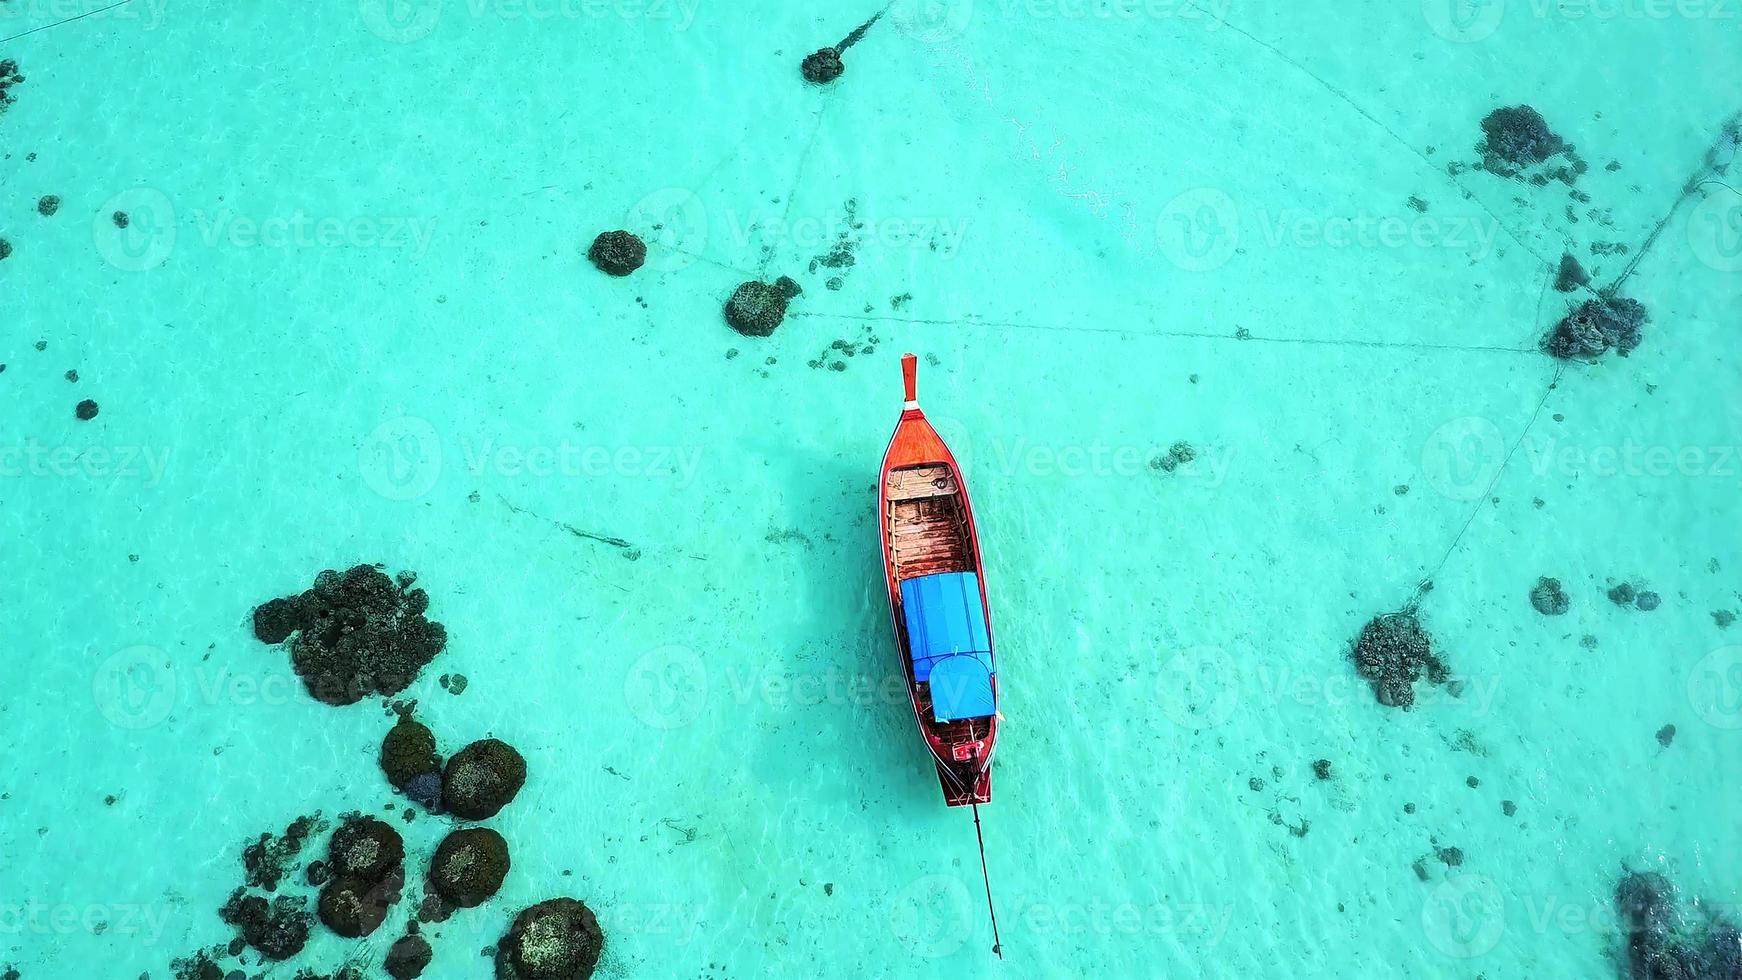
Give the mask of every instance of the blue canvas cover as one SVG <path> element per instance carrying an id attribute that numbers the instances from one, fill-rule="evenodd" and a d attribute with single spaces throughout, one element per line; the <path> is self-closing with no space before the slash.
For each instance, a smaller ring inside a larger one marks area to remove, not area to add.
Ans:
<path id="1" fill-rule="evenodd" d="M 978 576 L 972 572 L 939 573 L 900 582 L 904 617 L 916 680 L 931 683 L 934 717 L 938 722 L 990 716 L 996 710 L 992 690 L 993 662 Z"/>

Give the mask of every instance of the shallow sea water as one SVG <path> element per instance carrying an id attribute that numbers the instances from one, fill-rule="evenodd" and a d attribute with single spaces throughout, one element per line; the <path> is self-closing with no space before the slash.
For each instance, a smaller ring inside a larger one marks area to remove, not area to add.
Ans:
<path id="1" fill-rule="evenodd" d="M 1721 4 L 897 2 L 823 90 L 802 83 L 797 61 L 876 11 L 788 2 L 411 0 L 266 5 L 138 1 L 0 43 L 26 77 L 0 124 L 0 451 L 0 963 L 23 978 L 170 976 L 170 960 L 230 939 L 215 910 L 239 882 L 241 842 L 312 811 L 389 814 L 421 862 L 449 822 L 399 823 L 375 757 L 390 718 L 379 700 L 333 709 L 303 694 L 283 652 L 252 637 L 252 607 L 359 561 L 416 571 L 450 642 L 406 695 L 450 749 L 490 733 L 522 750 L 532 775 L 497 819 L 516 862 L 501 895 L 432 929 L 434 977 L 476 977 L 516 909 L 561 894 L 587 901 L 608 935 L 599 976 L 1599 977 L 1620 975 L 1611 893 L 1622 865 L 1653 868 L 1720 910 L 1742 901 L 1742 828 L 1732 779 L 1742 755 L 1742 626 L 1720 628 L 1712 613 L 1740 610 L 1737 322 L 1742 310 L 1742 195 L 1710 182 L 1683 193 L 1738 105 L 1742 12 Z M 897 412 L 900 352 L 921 353 L 921 400 L 967 467 L 984 540 L 1006 720 L 984 835 L 1006 959 L 992 958 L 971 818 L 944 807 L 900 697 L 876 546 L 876 468 Z M 1546 287 L 1564 250 L 1652 312 L 1638 351 L 1563 368 L 1536 347 L 1574 299 Z M 1422 683 L 1410 712 L 1378 706 L 1345 655 L 1365 621 L 1408 604 L 1425 579 L 1419 614 L 1461 684 L 1459 697 Z M 1576 185 L 1591 201 L 1483 171 L 1473 147 L 1488 111 L 1528 102 L 1591 164 Z M 732 334 L 719 308 L 740 280 L 784 273 L 806 289 L 772 338 Z M 375 974 L 410 902 L 368 941 L 316 937 L 294 963 L 239 968 L 278 979 L 355 960 Z M 649 266 L 612 280 L 584 258 L 593 234 L 618 226 L 650 238 Z M 0 38 L 101 6 L 0 0 Z M 1571 610 L 1542 617 L 1527 598 L 1539 575 L 1562 580 Z M 1623 579 L 1662 594 L 1651 613 L 1612 605 L 1604 590 Z M 811 268 L 847 231 L 857 264 Z M 1169 472 L 1151 464 L 1182 440 L 1197 458 Z"/>

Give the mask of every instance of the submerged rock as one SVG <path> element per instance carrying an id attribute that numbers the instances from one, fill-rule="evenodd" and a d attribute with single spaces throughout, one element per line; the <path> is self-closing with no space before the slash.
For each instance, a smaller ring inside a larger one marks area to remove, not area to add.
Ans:
<path id="1" fill-rule="evenodd" d="M 443 803 L 443 779 L 440 772 L 429 772 L 412 777 L 402 789 L 407 798 L 419 804 L 432 813 L 441 812 Z"/>
<path id="2" fill-rule="evenodd" d="M 1623 606 L 1632 604 L 1636 597 L 1635 589 L 1630 583 L 1622 582 L 1612 587 L 1607 591 L 1607 595 L 1611 602 Z"/>
<path id="3" fill-rule="evenodd" d="M 1661 978 L 1692 978 L 1697 975 L 1684 970 L 1684 951 L 1673 935 L 1675 924 L 1675 892 L 1669 881 L 1660 874 L 1629 871 L 1624 873 L 1616 886 L 1614 899 L 1626 943 L 1632 976 L 1640 980 L 1657 980 Z"/>
<path id="4" fill-rule="evenodd" d="M 18 98 L 9 91 L 13 86 L 24 83 L 25 79 L 18 71 L 17 61 L 10 59 L 0 60 L 0 112 L 4 112 L 7 107 Z"/>
<path id="5" fill-rule="evenodd" d="M 726 304 L 724 310 L 726 320 L 731 327 L 742 335 L 764 337 L 771 335 L 784 319 L 789 298 L 784 290 L 778 286 L 758 281 L 747 281 L 738 286 Z"/>
<path id="6" fill-rule="evenodd" d="M 1449 671 L 1432 650 L 1431 640 L 1412 610 L 1377 616 L 1368 622 L 1355 642 L 1351 655 L 1361 676 L 1371 682 L 1378 703 L 1407 710 L 1414 702 L 1413 683 L 1424 678 L 1431 684 L 1442 684 L 1449 678 Z"/>
<path id="7" fill-rule="evenodd" d="M 1598 299 L 1586 300 L 1570 311 L 1544 338 L 1541 345 L 1544 352 L 1558 359 L 1594 360 L 1611 349 L 1625 357 L 1641 343 L 1641 328 L 1649 319 L 1648 311 L 1640 302 L 1629 298 L 1605 295 Z"/>
<path id="8" fill-rule="evenodd" d="M 454 831 L 441 842 L 432 860 L 429 877 L 432 887 L 450 905 L 461 908 L 475 908 L 498 892 L 511 866 L 508 845 L 500 833 L 487 828 L 469 828 Z"/>
<path id="9" fill-rule="evenodd" d="M 1569 292 L 1589 284 L 1590 279 L 1588 274 L 1576 258 L 1569 253 L 1563 253 L 1554 284 L 1556 291 Z"/>
<path id="10" fill-rule="evenodd" d="M 324 829 L 318 812 L 295 819 L 278 838 L 266 833 L 244 845 L 242 856 L 246 885 L 270 892 L 275 891 L 283 877 L 290 871 L 310 836 Z"/>
<path id="11" fill-rule="evenodd" d="M 526 767 L 523 757 L 509 745 L 496 739 L 484 739 L 466 746 L 449 760 L 443 776 L 443 802 L 450 812 L 465 819 L 480 820 L 492 817 L 512 800 L 525 783 Z"/>
<path id="12" fill-rule="evenodd" d="M 62 201 L 59 196 L 50 194 L 42 196 L 37 204 L 38 213 L 45 217 L 50 217 L 57 213 L 60 208 Z"/>
<path id="13" fill-rule="evenodd" d="M 838 78 L 844 73 L 845 67 L 838 50 L 833 47 L 824 47 L 806 56 L 801 63 L 801 73 L 806 80 L 814 84 L 825 84 Z"/>
<path id="14" fill-rule="evenodd" d="M 99 405 L 95 400 L 86 399 L 80 401 L 75 407 L 75 417 L 82 421 L 88 421 L 94 419 L 99 413 Z"/>
<path id="15" fill-rule="evenodd" d="M 1484 158 L 1484 166 L 1491 171 L 1507 176 L 1516 176 L 1523 168 L 1540 163 L 1570 147 L 1550 129 L 1543 117 L 1531 105 L 1497 108 L 1480 122 L 1484 138 L 1477 148 Z"/>
<path id="16" fill-rule="evenodd" d="M 421 976 L 433 958 L 433 951 L 428 941 L 415 931 L 400 938 L 390 947 L 384 964 L 387 974 L 395 980 L 413 980 Z"/>
<path id="17" fill-rule="evenodd" d="M 335 878 L 321 889 L 318 904 L 319 919 L 335 934 L 347 938 L 360 938 L 372 934 L 384 921 L 389 910 L 400 899 L 403 886 L 403 871 L 396 867 L 379 881 L 369 882 L 353 877 Z"/>
<path id="18" fill-rule="evenodd" d="M 278 644 L 289 638 L 301 625 L 301 608 L 296 598 L 275 598 L 256 608 L 253 614 L 253 627 L 258 640 L 270 644 Z"/>
<path id="19" fill-rule="evenodd" d="M 377 818 L 352 814 L 334 832 L 329 843 L 327 863 L 334 877 L 353 877 L 372 883 L 381 880 L 404 860 L 403 838 L 392 826 Z"/>
<path id="20" fill-rule="evenodd" d="M 170 966 L 175 980 L 226 980 L 225 971 L 216 963 L 216 957 L 224 952 L 221 946 L 213 950 L 196 952 L 186 957 L 172 959 Z M 15 972 L 11 978 L 0 978 L 0 980 L 17 980 Z"/>
<path id="21" fill-rule="evenodd" d="M 408 788 L 421 777 L 434 776 L 437 781 L 435 796 L 439 804 L 439 783 L 442 764 L 433 732 L 426 726 L 418 722 L 408 712 L 404 713 L 384 738 L 380 753 L 380 765 L 391 785 L 410 795 Z"/>
<path id="22" fill-rule="evenodd" d="M 1530 592 L 1530 603 L 1540 614 L 1547 616 L 1557 616 L 1565 614 L 1570 609 L 1570 601 L 1557 578 L 1540 577 Z"/>
<path id="23" fill-rule="evenodd" d="M 594 972 L 603 949 L 604 936 L 592 911 L 579 901 L 569 898 L 557 898 L 533 906 L 520 913 L 497 946 L 496 980 L 587 980 Z"/>
<path id="24" fill-rule="evenodd" d="M 647 253 L 646 245 L 639 237 L 625 230 L 614 230 L 600 233 L 589 248 L 588 257 L 596 267 L 610 275 L 620 277 L 627 276 L 639 269 L 645 262 Z"/>
<path id="25" fill-rule="evenodd" d="M 298 596 L 272 600 L 255 610 L 254 625 L 257 638 L 269 643 L 291 639 L 291 664 L 312 696 L 327 704 L 348 706 L 371 694 L 394 695 L 405 689 L 446 644 L 444 626 L 425 617 L 429 596 L 421 589 L 411 588 L 416 576 L 402 572 L 397 582 L 372 565 L 357 565 L 342 574 L 330 569 L 319 574 L 312 588 Z"/>
<path id="26" fill-rule="evenodd" d="M 223 921 L 237 928 L 244 942 L 269 960 L 283 960 L 295 955 L 302 950 L 308 939 L 310 921 L 305 896 L 279 896 L 268 902 L 265 898 L 249 895 L 242 889 L 237 889 L 220 912 Z"/>

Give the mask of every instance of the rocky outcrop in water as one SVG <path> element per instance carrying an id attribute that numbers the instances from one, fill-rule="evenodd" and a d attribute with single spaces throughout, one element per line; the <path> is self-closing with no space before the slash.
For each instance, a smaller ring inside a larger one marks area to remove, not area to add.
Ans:
<path id="1" fill-rule="evenodd" d="M 1539 578 L 1530 591 L 1529 596 L 1531 604 L 1536 611 L 1545 616 L 1557 616 L 1565 614 L 1570 609 L 1570 599 L 1565 592 L 1558 578 L 1544 576 Z"/>
<path id="2" fill-rule="evenodd" d="M 266 959 L 275 961 L 287 959 L 301 951 L 308 940 L 310 920 L 306 897 L 281 895 L 269 901 L 263 897 L 250 895 L 238 888 L 220 912 L 223 921 L 237 928 L 243 941 Z"/>
<path id="3" fill-rule="evenodd" d="M 1408 710 L 1415 702 L 1414 683 L 1425 678 L 1431 684 L 1443 684 L 1449 679 L 1449 671 L 1432 650 L 1432 643 L 1413 611 L 1407 609 L 1401 612 L 1377 616 L 1368 622 L 1355 642 L 1351 655 L 1359 674 L 1369 681 L 1380 704 Z"/>
<path id="4" fill-rule="evenodd" d="M 0 60 L 0 113 L 4 112 L 8 106 L 16 100 L 17 96 L 11 92 L 12 87 L 23 83 L 25 79 L 23 75 L 19 73 L 17 61 L 10 59 Z"/>
<path id="5" fill-rule="evenodd" d="M 281 836 L 263 834 L 243 846 L 242 860 L 245 871 L 245 885 L 270 892 L 275 891 L 283 877 L 292 869 L 310 836 L 325 829 L 318 812 L 294 819 Z"/>
<path id="6" fill-rule="evenodd" d="M 532 906 L 519 914 L 497 947 L 496 980 L 587 980 L 594 972 L 603 948 L 604 937 L 594 914 L 582 902 L 569 898 L 557 898 Z"/>
<path id="7" fill-rule="evenodd" d="M 420 977 L 433 958 L 433 951 L 428 941 L 417 932 L 417 924 L 413 922 L 408 933 L 396 941 L 389 949 L 384 966 L 387 974 L 395 980 L 415 980 Z"/>
<path id="8" fill-rule="evenodd" d="M 815 84 L 825 84 L 834 80 L 844 73 L 845 67 L 838 50 L 832 47 L 824 47 L 806 56 L 801 63 L 801 73 L 806 80 Z"/>
<path id="9" fill-rule="evenodd" d="M 1641 343 L 1641 328 L 1648 320 L 1650 314 L 1642 304 L 1630 298 L 1605 295 L 1597 299 L 1586 300 L 1575 307 L 1545 336 L 1541 344 L 1543 351 L 1558 359 L 1592 361 L 1612 350 L 1625 357 Z"/>
<path id="10" fill-rule="evenodd" d="M 424 590 L 413 587 L 415 574 L 401 572 L 396 582 L 375 566 L 358 565 L 341 574 L 331 569 L 319 573 L 312 588 L 299 595 L 270 600 L 253 611 L 254 630 L 260 641 L 277 645 L 290 638 L 292 666 L 314 698 L 330 705 L 349 705 L 373 694 L 392 695 L 404 690 L 446 644 L 444 626 L 425 617 L 430 598 Z"/>
<path id="11" fill-rule="evenodd" d="M 496 739 L 482 739 L 463 748 L 449 760 L 443 776 L 443 801 L 448 811 L 467 820 L 481 820 L 491 818 L 512 800 L 524 784 L 527 772 L 524 758 L 509 745 Z"/>
<path id="12" fill-rule="evenodd" d="M 846 50 L 863 39 L 872 26 L 880 20 L 884 11 L 879 11 L 856 28 L 834 46 L 821 48 L 805 57 L 801 63 L 801 73 L 806 80 L 814 84 L 826 84 L 840 77 L 846 71 L 842 56 Z"/>
<path id="13" fill-rule="evenodd" d="M 614 230 L 598 234 L 589 249 L 588 258 L 600 270 L 616 277 L 628 276 L 640 268 L 646 260 L 647 252 L 645 243 L 637 236 L 625 230 Z"/>
<path id="14" fill-rule="evenodd" d="M 333 878 L 319 893 L 318 914 L 323 924 L 336 934 L 348 938 L 360 938 L 372 934 L 384 922 L 388 912 L 400 899 L 403 887 L 403 869 L 397 865 L 379 880 L 371 882 L 355 877 Z"/>
<path id="15" fill-rule="evenodd" d="M 1558 292 L 1571 292 L 1590 283 L 1589 275 L 1574 255 L 1564 253 L 1558 266 L 1554 287 Z"/>
<path id="16" fill-rule="evenodd" d="M 381 745 L 380 764 L 390 784 L 416 802 L 433 812 L 441 809 L 443 762 L 438 751 L 434 734 L 428 727 L 414 720 L 408 710 L 389 731 Z"/>
<path id="17" fill-rule="evenodd" d="M 1550 179 L 1558 179 L 1571 186 L 1586 168 L 1573 146 L 1554 133 L 1539 112 L 1527 105 L 1497 108 L 1481 121 L 1483 138 L 1475 147 L 1482 157 L 1482 166 L 1493 174 L 1521 180 L 1529 169 L 1542 167 L 1556 156 L 1563 157 L 1568 163 L 1552 168 L 1546 168 L 1530 176 L 1533 183 L 1545 183 Z"/>
<path id="18" fill-rule="evenodd" d="M 326 864 L 331 877 L 321 889 L 318 906 L 319 918 L 336 934 L 350 938 L 366 936 L 379 927 L 402 893 L 404 848 L 400 834 L 382 820 L 351 813 L 331 837 Z"/>
<path id="19" fill-rule="evenodd" d="M 726 304 L 724 310 L 726 320 L 733 329 L 745 336 L 767 337 L 782 323 L 787 311 L 789 297 L 784 289 L 777 285 L 754 280 L 742 283 L 734 292 Z"/>
<path id="20" fill-rule="evenodd" d="M 431 863 L 429 878 L 431 886 L 447 903 L 458 908 L 475 908 L 498 892 L 511 867 L 507 842 L 497 831 L 486 828 L 468 828 L 451 832 L 439 845 Z"/>

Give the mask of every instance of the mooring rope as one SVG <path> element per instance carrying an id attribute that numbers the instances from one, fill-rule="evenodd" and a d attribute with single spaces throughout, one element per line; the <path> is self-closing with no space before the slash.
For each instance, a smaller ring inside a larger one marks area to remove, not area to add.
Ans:
<path id="1" fill-rule="evenodd" d="M 989 880 L 983 837 L 978 810 L 978 803 L 972 804 L 977 841 L 979 846 L 982 870 L 994 940 L 992 950 L 1001 960 L 1002 956 L 1001 944 Z"/>
<path id="2" fill-rule="evenodd" d="M 5 43 L 22 37 L 108 11 L 132 1 L 130 0 L 115 0 L 117 1 L 104 7 L 68 17 L 58 21 L 36 27 L 8 37 L 0 38 L 0 43 Z"/>

